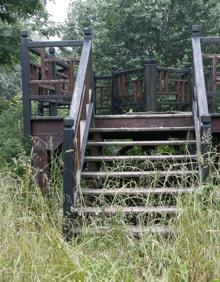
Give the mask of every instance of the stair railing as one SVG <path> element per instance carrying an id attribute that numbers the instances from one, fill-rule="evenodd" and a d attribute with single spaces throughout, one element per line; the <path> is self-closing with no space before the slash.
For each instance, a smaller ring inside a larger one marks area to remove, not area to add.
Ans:
<path id="1" fill-rule="evenodd" d="M 77 76 L 70 108 L 69 117 L 64 120 L 64 172 L 63 187 L 64 197 L 63 206 L 64 216 L 69 216 L 77 200 L 77 194 L 79 189 L 81 173 L 82 169 L 86 146 L 90 126 L 93 120 L 94 108 L 94 91 L 93 82 L 92 59 L 92 48 L 91 29 L 84 29 L 85 36 Z"/>
<path id="2" fill-rule="evenodd" d="M 194 92 L 193 99 L 193 108 L 195 128 L 196 135 L 197 149 L 198 154 L 202 154 L 205 159 L 209 150 L 209 145 L 206 139 L 210 131 L 211 125 L 211 117 L 209 113 L 205 82 L 202 56 L 201 45 L 201 40 L 199 30 L 199 25 L 193 25 L 192 30 L 192 43 L 193 59 L 194 89 L 193 94 Z M 201 166 L 203 181 L 207 176 L 208 171 L 206 165 Z"/>

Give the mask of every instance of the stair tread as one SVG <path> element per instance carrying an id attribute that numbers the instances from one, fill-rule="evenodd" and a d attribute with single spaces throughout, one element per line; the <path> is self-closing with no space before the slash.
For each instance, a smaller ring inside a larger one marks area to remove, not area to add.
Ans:
<path id="1" fill-rule="evenodd" d="M 127 232 L 135 234 L 143 234 L 147 233 L 162 234 L 166 234 L 173 233 L 174 231 L 174 227 L 172 226 L 159 225 L 151 226 L 132 226 L 127 225 L 123 226 L 119 226 L 121 227 L 113 226 L 94 226 L 82 227 L 78 227 L 74 228 L 73 232 L 76 234 L 82 233 L 93 234 L 104 234 L 105 232 L 110 230 Z"/>
<path id="2" fill-rule="evenodd" d="M 173 194 L 180 193 L 191 193 L 195 191 L 195 188 L 113 188 L 105 189 L 87 188 L 83 188 L 85 189 L 81 189 L 82 194 L 85 195 L 108 195 L 117 194 L 124 195 L 122 194 L 129 195 L 138 195 L 157 194 L 164 194 L 162 193 L 170 194 L 175 193 Z"/>
<path id="3" fill-rule="evenodd" d="M 129 206 L 124 207 L 120 206 L 112 206 L 106 207 L 84 207 L 76 208 L 73 210 L 79 213 L 85 213 L 94 214 L 105 213 L 109 214 L 120 213 L 176 213 L 181 210 L 174 206 L 160 206 L 155 207 L 135 206 Z"/>
<path id="4" fill-rule="evenodd" d="M 162 141 L 155 140 L 151 140 L 149 141 L 105 141 L 101 142 L 89 141 L 87 143 L 88 146 L 112 146 L 119 145 L 119 146 L 123 145 L 127 146 L 144 145 L 175 145 L 196 144 L 196 141 L 194 140 L 160 140 Z"/>
<path id="5" fill-rule="evenodd" d="M 82 172 L 82 177 L 118 177 L 135 177 L 148 176 L 155 175 L 166 176 L 185 175 L 190 174 L 194 174 L 198 173 L 198 170 L 189 170 L 165 171 L 158 171 L 154 170 L 156 171 L 130 171 L 112 172 L 113 171 L 105 172 Z"/>
<path id="6" fill-rule="evenodd" d="M 161 112 L 147 112 L 149 113 L 143 112 L 139 112 L 141 113 L 132 113 L 113 115 L 96 115 L 95 118 L 98 119 L 115 119 L 126 118 L 130 119 L 135 118 L 157 118 L 166 117 L 170 118 L 177 117 L 192 117 L 192 112 L 177 112 L 171 113 Z"/>
<path id="7" fill-rule="evenodd" d="M 197 155 L 149 155 L 135 156 L 129 155 L 131 156 L 87 156 L 83 159 L 86 161 L 111 161 L 130 160 L 147 160 L 151 161 L 158 160 L 179 160 L 196 159 L 197 157 Z"/>
<path id="8" fill-rule="evenodd" d="M 147 132 L 158 131 L 190 131 L 195 129 L 195 127 L 193 126 L 187 126 L 183 127 L 129 127 L 111 128 L 90 128 L 90 132 L 127 132 L 131 131 L 132 132 L 138 132 L 143 131 L 141 132 L 149 131 Z"/>

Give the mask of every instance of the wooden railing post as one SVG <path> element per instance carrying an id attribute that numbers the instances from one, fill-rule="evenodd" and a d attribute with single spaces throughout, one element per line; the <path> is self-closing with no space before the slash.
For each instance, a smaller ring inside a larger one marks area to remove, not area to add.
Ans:
<path id="1" fill-rule="evenodd" d="M 112 69 L 112 114 L 117 114 L 121 113 L 121 102 L 119 96 L 119 82 L 117 74 L 118 73 L 118 69 L 115 65 Z"/>
<path id="2" fill-rule="evenodd" d="M 56 116 L 58 113 L 57 108 L 57 104 L 53 102 L 50 102 L 49 107 L 49 115 L 52 116 Z M 52 80 L 56 80 L 56 62 L 52 62 L 51 65 L 51 78 Z M 52 56 L 50 57 L 55 57 L 55 49 L 54 47 L 50 47 L 49 50 L 49 54 Z M 50 90 L 50 95 L 54 95 L 56 94 L 56 90 Z M 55 86 L 55 89 L 57 89 L 57 86 Z"/>
<path id="3" fill-rule="evenodd" d="M 143 106 L 143 111 L 155 111 L 157 110 L 156 99 L 156 95 L 157 89 L 156 91 L 157 73 L 157 64 L 155 59 L 153 58 L 151 59 L 146 59 L 144 62 L 144 87 Z"/>
<path id="4" fill-rule="evenodd" d="M 96 98 L 97 92 L 97 80 L 96 71 L 93 71 L 93 89 L 94 93 L 93 91 L 94 95 L 94 114 L 95 116 L 97 109 L 96 111 L 97 103 L 97 96 Z"/>
<path id="5" fill-rule="evenodd" d="M 71 209 L 74 205 L 74 174 L 73 176 L 74 170 L 74 155 L 75 153 L 73 148 L 74 140 L 74 132 L 73 128 L 74 124 L 74 120 L 72 119 L 64 119 L 64 137 L 63 141 L 64 155 L 64 168 L 63 189 L 63 209 L 64 215 L 65 217 L 70 215 L 71 211 Z"/>
<path id="6" fill-rule="evenodd" d="M 188 82 L 188 87 L 187 85 L 185 90 L 186 96 L 186 102 L 188 102 L 188 110 L 192 110 L 192 101 L 193 103 L 192 96 L 192 80 L 191 82 L 192 76 L 191 65 L 190 63 L 186 63 L 184 66 L 184 68 L 186 71 L 184 75 L 184 77 Z"/>
<path id="7" fill-rule="evenodd" d="M 26 31 L 21 31 L 21 58 L 22 78 L 22 84 L 23 104 L 23 120 L 24 132 L 24 136 L 28 137 L 31 133 L 31 110 L 30 89 L 29 83 L 30 77 L 30 62 L 28 46 L 28 32 Z"/>
<path id="8" fill-rule="evenodd" d="M 215 112 L 214 101 L 213 93 L 208 94 L 210 93 L 209 92 L 213 92 L 213 75 L 212 66 L 210 66 L 208 67 L 208 71 L 207 88 L 208 91 L 207 95 L 208 103 L 210 112 L 213 113 Z"/>

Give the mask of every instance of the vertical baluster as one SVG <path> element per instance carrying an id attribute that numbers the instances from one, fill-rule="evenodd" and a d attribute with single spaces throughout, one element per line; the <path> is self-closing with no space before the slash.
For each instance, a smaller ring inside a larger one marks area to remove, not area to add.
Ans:
<path id="1" fill-rule="evenodd" d="M 52 116 L 56 116 L 58 113 L 57 107 L 57 103 L 55 102 L 50 102 L 49 109 L 49 115 Z M 53 80 L 56 79 L 56 62 L 52 62 L 51 65 L 51 78 L 49 78 Z M 49 48 L 49 54 L 53 57 L 55 57 L 55 48 L 51 47 L 53 48 Z M 50 95 L 52 95 L 56 94 L 57 86 L 55 86 L 55 90 L 50 90 Z"/>

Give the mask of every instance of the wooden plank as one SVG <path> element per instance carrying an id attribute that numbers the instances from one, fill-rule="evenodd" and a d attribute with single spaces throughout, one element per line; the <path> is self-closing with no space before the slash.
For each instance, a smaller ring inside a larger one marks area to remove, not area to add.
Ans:
<path id="1" fill-rule="evenodd" d="M 171 214 L 175 214 L 181 211 L 180 209 L 176 209 L 178 208 L 171 206 L 167 207 L 160 206 L 162 207 L 145 207 L 141 206 L 127 207 L 116 207 L 112 206 L 110 207 L 91 207 L 79 208 L 75 209 L 78 213 L 95 214 L 93 215 L 104 214 L 115 214 L 119 213 L 128 214 L 154 214 L 152 213 L 159 214 L 167 213 Z"/>
<path id="2" fill-rule="evenodd" d="M 163 161 L 172 161 L 170 160 L 177 161 L 183 160 L 186 161 L 190 161 L 190 164 L 192 159 L 196 159 L 198 157 L 195 155 L 162 155 L 158 156 L 154 155 L 147 156 L 135 156 L 129 155 L 131 156 L 86 156 L 84 159 L 84 161 L 89 162 L 99 161 L 97 162 L 106 161 Z"/>
<path id="3" fill-rule="evenodd" d="M 47 40 L 49 41 L 29 41 L 28 43 L 28 47 L 30 48 L 34 48 L 51 47 L 65 47 L 78 46 L 82 46 L 83 44 L 83 40 L 69 40 L 55 41 L 51 41 Z"/>
<path id="4" fill-rule="evenodd" d="M 22 85 L 23 105 L 23 120 L 24 134 L 27 138 L 31 133 L 31 103 L 29 98 L 30 94 L 29 80 L 30 72 L 30 59 L 28 49 L 28 33 L 26 32 L 21 32 L 21 58 L 22 78 Z"/>
<path id="5" fill-rule="evenodd" d="M 87 178 L 92 178 L 96 177 L 100 178 L 111 177 L 121 177 L 130 178 L 130 177 L 134 178 L 138 177 L 157 176 L 161 177 L 176 176 L 182 176 L 191 175 L 195 175 L 199 172 L 196 170 L 178 170 L 176 171 L 125 171 L 111 172 L 113 171 L 105 172 L 82 172 L 82 177 Z"/>
<path id="6" fill-rule="evenodd" d="M 174 232 L 174 228 L 164 225 L 165 226 L 160 225 L 148 226 L 149 227 L 143 226 L 126 226 L 122 225 L 124 226 L 98 226 L 76 227 L 73 229 L 73 233 L 76 234 L 89 234 L 93 235 L 94 234 L 98 234 L 102 235 L 107 233 L 109 231 L 113 231 L 113 232 L 117 231 L 119 232 L 121 231 L 127 233 L 131 233 L 134 235 L 152 234 L 156 234 L 165 235 L 171 234 Z"/>
<path id="7" fill-rule="evenodd" d="M 50 80 L 30 80 L 29 83 L 32 84 L 67 84 L 69 83 L 69 79 L 52 79 Z"/>
<path id="8" fill-rule="evenodd" d="M 202 55 L 201 48 L 200 37 L 192 37 L 193 58 L 194 69 L 196 93 L 197 96 L 198 108 L 200 116 L 209 116 L 208 104 L 207 101 L 206 90 L 204 74 L 203 67 Z"/>
<path id="9" fill-rule="evenodd" d="M 30 99 L 35 100 L 41 100 L 56 99 L 69 99 L 73 96 L 71 95 L 58 95 L 54 94 L 53 96 L 49 95 L 30 95 Z"/>
<path id="10" fill-rule="evenodd" d="M 194 130 L 194 126 L 190 126 L 186 127 L 152 127 L 134 128 L 91 128 L 90 130 L 91 134 L 93 132 L 150 132 L 171 131 L 190 131 Z"/>
<path id="11" fill-rule="evenodd" d="M 171 140 L 165 141 L 167 140 L 163 140 L 159 141 L 111 141 L 97 142 L 93 142 L 91 141 L 87 142 L 87 146 L 137 146 L 155 146 L 159 145 L 164 146 L 168 145 L 170 146 L 189 145 L 195 144 L 197 142 L 194 140 Z"/>
<path id="12" fill-rule="evenodd" d="M 57 57 L 53 58 L 49 57 L 50 58 L 45 58 L 45 62 L 78 62 L 80 61 L 80 57 L 75 57 L 61 58 Z"/>
<path id="13" fill-rule="evenodd" d="M 162 67 L 158 66 L 157 69 L 159 71 L 163 71 L 173 73 L 183 73 L 187 71 L 189 70 L 184 68 L 182 69 L 175 68 L 169 67 Z"/>
<path id="14" fill-rule="evenodd" d="M 139 196 L 147 196 L 153 194 L 176 194 L 191 193 L 195 192 L 195 188 L 175 188 L 172 187 L 168 188 L 122 188 L 116 189 L 118 188 L 113 189 L 113 188 L 108 189 L 104 189 L 88 188 L 81 189 L 82 194 L 86 196 L 104 196 L 115 195 L 126 196 L 130 195 Z"/>
<path id="15" fill-rule="evenodd" d="M 219 36 L 215 37 L 207 36 L 209 37 L 201 37 L 201 42 L 204 43 L 209 43 L 220 44 L 220 37 Z"/>
<path id="16" fill-rule="evenodd" d="M 120 75 L 118 76 L 123 75 L 125 74 L 126 75 L 139 73 L 143 72 L 143 68 L 135 68 L 133 69 L 120 71 L 120 69 L 117 73 L 117 75 Z"/>
<path id="17" fill-rule="evenodd" d="M 167 118 L 184 117 L 192 117 L 192 112 L 180 112 L 166 113 L 162 113 L 154 112 L 156 113 L 148 112 L 150 113 L 141 112 L 139 113 L 135 113 L 129 114 L 129 113 L 121 115 L 96 115 L 95 118 L 103 120 L 104 119 L 120 119 L 127 118 L 125 119 L 140 118 Z"/>
<path id="18" fill-rule="evenodd" d="M 78 71 L 76 80 L 75 85 L 73 96 L 70 108 L 70 117 L 75 120 L 74 128 L 76 129 L 78 118 L 79 112 L 80 112 L 82 97 L 86 75 L 87 67 L 89 62 L 91 47 L 91 40 L 85 40 L 84 45 L 83 43 L 83 48 L 82 52 Z"/>

